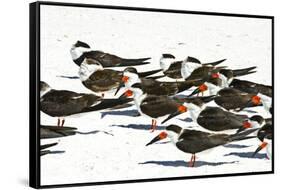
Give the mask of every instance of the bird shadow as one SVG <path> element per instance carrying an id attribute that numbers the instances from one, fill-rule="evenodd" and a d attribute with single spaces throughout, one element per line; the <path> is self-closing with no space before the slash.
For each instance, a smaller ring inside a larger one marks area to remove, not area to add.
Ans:
<path id="1" fill-rule="evenodd" d="M 257 153 L 254 157 L 252 156 L 254 152 L 232 152 L 228 154 L 223 155 L 226 156 L 237 156 L 243 158 L 248 158 L 259 159 L 263 159 L 267 158 L 267 155 L 264 153 Z"/>
<path id="2" fill-rule="evenodd" d="M 127 128 L 139 130 L 147 130 L 151 129 L 151 125 L 139 124 L 131 124 L 127 125 L 110 125 L 116 127 Z M 165 126 L 157 126 L 156 130 L 164 130 L 165 128 Z"/>
<path id="3" fill-rule="evenodd" d="M 242 109 L 244 110 L 240 110 L 248 113 L 254 113 L 252 114 L 259 113 L 257 111 L 246 109 Z"/>
<path id="4" fill-rule="evenodd" d="M 189 167 L 188 164 L 190 163 L 181 160 L 177 160 L 175 161 L 148 161 L 140 163 L 138 164 L 144 165 L 148 164 L 152 164 L 164 166 L 177 167 Z M 226 162 L 212 162 L 200 161 L 196 161 L 194 166 L 195 168 L 205 166 L 217 166 L 227 164 L 232 164 L 237 162 L 238 161 Z"/>
<path id="5" fill-rule="evenodd" d="M 246 145 L 232 144 L 226 144 L 228 145 L 224 145 L 224 147 L 229 148 L 246 148 L 251 146 Z"/>
<path id="6" fill-rule="evenodd" d="M 113 111 L 101 112 L 101 119 L 108 115 L 117 116 L 130 116 L 135 117 L 139 116 L 139 114 L 138 110 L 123 110 L 121 111 Z"/>
<path id="7" fill-rule="evenodd" d="M 193 120 L 192 119 L 188 117 L 189 118 L 182 119 L 178 119 L 185 122 L 193 122 Z"/>

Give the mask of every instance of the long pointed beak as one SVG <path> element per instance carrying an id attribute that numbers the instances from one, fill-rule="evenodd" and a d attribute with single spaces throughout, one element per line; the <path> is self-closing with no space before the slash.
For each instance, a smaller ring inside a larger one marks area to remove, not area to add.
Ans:
<path id="1" fill-rule="evenodd" d="M 148 143 L 145 145 L 148 146 L 154 143 L 163 139 L 167 137 L 167 133 L 166 132 L 162 132 L 154 138 Z"/>
<path id="2" fill-rule="evenodd" d="M 166 119 L 161 122 L 161 124 L 163 124 L 174 117 L 175 117 L 181 114 L 183 112 L 177 111 L 169 115 Z"/>
<path id="3" fill-rule="evenodd" d="M 116 91 L 114 95 L 115 97 L 119 91 L 123 86 L 124 88 L 124 84 L 125 83 L 121 82 L 116 90 Z"/>
<path id="4" fill-rule="evenodd" d="M 253 157 L 261 150 L 266 147 L 268 143 L 266 142 L 264 142 L 260 145 L 259 146 L 255 151 L 252 156 Z"/>
<path id="5" fill-rule="evenodd" d="M 191 97 L 192 96 L 200 93 L 200 89 L 198 88 L 196 88 L 191 94 L 186 97 Z"/>
<path id="6" fill-rule="evenodd" d="M 126 92 L 125 92 L 121 95 L 120 95 L 118 99 L 126 99 L 127 97 Z"/>

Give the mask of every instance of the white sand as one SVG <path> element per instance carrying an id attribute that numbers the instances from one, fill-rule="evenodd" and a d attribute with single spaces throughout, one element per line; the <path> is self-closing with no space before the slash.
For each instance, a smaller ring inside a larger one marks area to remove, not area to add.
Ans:
<path id="1" fill-rule="evenodd" d="M 138 67 L 139 71 L 159 68 L 159 58 L 162 53 L 172 53 L 179 59 L 183 59 L 187 56 L 193 56 L 204 62 L 210 62 L 225 58 L 228 60 L 223 64 L 233 68 L 242 68 L 252 66 L 258 66 L 257 73 L 242 78 L 256 82 L 271 85 L 271 20 L 261 19 L 194 15 L 107 10 L 84 8 L 60 7 L 42 6 L 41 13 L 41 79 L 56 89 L 65 89 L 80 92 L 91 92 L 77 80 L 58 78 L 57 75 L 77 75 L 78 67 L 72 62 L 69 50 L 72 44 L 79 40 L 87 42 L 92 48 L 129 58 L 152 57 L 152 64 Z M 256 139 L 233 143 L 235 147 L 218 147 L 207 155 L 198 156 L 198 161 L 195 168 L 187 168 L 187 162 L 191 155 L 181 152 L 171 144 L 156 144 L 145 148 L 145 144 L 160 132 L 150 133 L 148 129 L 151 121 L 146 118 L 107 114 L 101 119 L 101 112 L 92 112 L 80 118 L 67 118 L 65 125 L 75 127 L 81 131 L 102 130 L 111 132 L 114 136 L 99 133 L 95 135 L 77 135 L 60 139 L 42 140 L 42 144 L 49 142 L 60 142 L 50 150 L 65 150 L 63 154 L 46 155 L 41 158 L 41 185 L 122 180 L 217 174 L 263 171 L 271 171 L 271 161 L 266 159 L 263 151 L 255 158 L 251 158 L 251 154 L 259 143 Z M 57 120 L 42 113 L 42 124 L 50 124 L 55 125 Z M 168 122 L 184 126 L 195 125 L 174 118 Z M 270 117 L 262 108 L 252 109 L 265 117 Z M 118 111 L 135 110 L 133 106 L 131 108 Z M 126 127 L 119 127 L 115 125 L 123 125 Z"/>

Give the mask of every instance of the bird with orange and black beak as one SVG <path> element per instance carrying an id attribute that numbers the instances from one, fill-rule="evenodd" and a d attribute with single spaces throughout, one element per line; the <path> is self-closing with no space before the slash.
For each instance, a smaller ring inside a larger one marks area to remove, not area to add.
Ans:
<path id="1" fill-rule="evenodd" d="M 215 103 L 220 106 L 227 110 L 241 111 L 242 110 L 249 107 L 264 106 L 266 109 L 265 105 L 270 105 L 272 103 L 265 104 L 263 103 L 266 103 L 266 99 L 264 97 L 263 100 L 261 94 L 250 94 L 239 90 L 234 88 L 222 88 L 218 86 L 208 82 L 205 82 L 205 83 L 196 88 L 189 96 L 197 95 L 201 93 L 203 94 L 205 92 L 209 92 L 210 95 L 217 95 L 214 99 Z"/>
<path id="2" fill-rule="evenodd" d="M 73 60 L 76 65 L 81 66 L 81 65 L 84 60 L 84 59 L 89 58 L 97 60 L 103 67 L 118 67 L 131 66 L 135 66 L 149 64 L 148 60 L 152 58 L 148 57 L 146 58 L 128 59 L 122 58 L 118 56 L 96 50 L 92 50 L 90 46 L 86 43 L 81 41 L 78 41 L 74 44 L 73 44 L 70 50 L 70 53 Z"/>
<path id="3" fill-rule="evenodd" d="M 242 115 L 233 113 L 225 110 L 219 107 L 215 107 L 207 106 L 203 103 L 195 102 L 191 102 L 193 103 L 183 103 L 183 106 L 185 106 L 190 114 L 192 120 L 195 122 L 205 130 L 207 130 L 211 132 L 216 132 L 220 133 L 222 132 L 232 134 L 234 133 L 243 126 L 243 122 L 249 117 L 246 115 Z M 176 111 L 168 116 L 162 123 L 162 124 L 175 117 L 181 114 L 180 112 Z"/>
<path id="4" fill-rule="evenodd" d="M 202 63 L 196 58 L 188 56 L 187 58 L 183 60 L 177 61 L 176 60 L 175 56 L 171 54 L 162 54 L 161 58 L 160 59 L 160 66 L 162 69 L 164 74 L 168 77 L 174 79 L 183 79 L 181 78 L 188 80 L 187 78 L 190 76 L 193 71 L 201 67 L 205 67 L 212 68 L 217 65 L 225 61 L 227 59 L 223 59 L 215 62 L 207 63 Z M 198 79 L 198 77 L 195 78 Z"/>
<path id="5" fill-rule="evenodd" d="M 133 100 L 129 99 L 105 99 L 101 97 L 93 94 L 83 93 L 79 93 L 71 91 L 65 90 L 58 90 L 51 88 L 46 82 L 40 81 L 40 110 L 46 114 L 52 117 L 56 117 L 58 118 L 57 122 L 57 126 L 63 127 L 66 117 L 72 117 L 70 116 L 78 117 L 88 112 L 96 111 L 111 108 L 122 105 L 126 104 Z"/>
<path id="6" fill-rule="evenodd" d="M 149 117 L 152 121 L 152 125 L 151 126 L 152 132 L 156 129 L 157 125 L 157 121 L 158 119 L 162 119 L 172 113 L 177 112 L 182 113 L 187 112 L 187 108 L 178 102 L 167 96 L 162 95 L 162 96 L 153 95 L 144 93 L 142 89 L 141 88 L 141 84 L 139 83 L 135 83 L 137 84 L 132 85 L 129 90 L 128 90 L 119 98 L 125 98 L 133 96 L 135 104 L 140 114 L 143 116 Z"/>
<path id="7" fill-rule="evenodd" d="M 185 129 L 179 126 L 173 125 L 167 126 L 165 131 L 162 132 L 145 145 L 148 146 L 159 141 L 168 137 L 175 146 L 180 150 L 186 153 L 192 154 L 191 158 L 188 165 L 190 167 L 195 167 L 196 154 L 203 154 L 210 153 L 210 150 L 213 150 L 213 148 L 235 141 L 246 140 L 246 139 L 255 138 L 255 136 L 247 136 L 258 129 L 253 129 L 236 134 L 232 135 L 222 134 L 217 134 L 205 132 L 197 130 Z"/>
<path id="8" fill-rule="evenodd" d="M 86 58 L 82 63 L 80 66 L 80 68 L 78 73 L 83 85 L 87 88 L 91 90 L 96 93 L 103 93 L 108 92 L 118 87 L 122 81 L 123 72 L 111 69 L 104 69 L 102 65 L 99 61 L 90 58 Z M 158 72 L 162 70 L 159 69 L 157 70 L 141 73 L 140 74 L 144 76 L 148 76 Z"/>
<path id="9" fill-rule="evenodd" d="M 208 81 L 209 82 L 219 86 L 223 88 L 229 87 L 234 88 L 247 93 L 252 94 L 256 94 L 260 93 L 266 96 L 271 97 L 272 97 L 272 87 L 268 85 L 261 84 L 245 80 L 241 80 L 236 78 L 237 77 L 254 73 L 257 72 L 252 70 L 256 68 L 257 67 L 249 67 L 249 68 L 233 70 L 229 69 L 222 69 L 217 73 L 213 73 Z"/>
<path id="10" fill-rule="evenodd" d="M 242 132 L 240 131 L 246 130 L 251 128 L 255 128 L 259 129 L 268 122 L 268 119 L 264 119 L 262 116 L 258 115 L 255 115 L 247 119 L 243 122 L 243 126 L 241 126 L 240 130 L 239 128 L 237 132 Z"/>
<path id="11" fill-rule="evenodd" d="M 272 158 L 272 135 L 273 137 L 272 124 L 270 123 L 266 123 L 268 124 L 263 125 L 263 127 L 259 130 L 257 135 L 258 139 L 262 142 L 255 151 L 252 156 L 253 157 L 260 151 L 265 148 L 266 148 L 267 157 L 270 159 Z"/>
<path id="12" fill-rule="evenodd" d="M 154 78 L 149 77 L 143 78 L 140 77 L 140 75 L 135 68 L 129 67 L 131 68 L 126 68 L 123 73 L 123 77 L 122 80 L 124 84 L 127 89 L 131 87 L 133 84 L 140 83 L 141 87 L 144 92 L 144 93 L 156 95 L 165 95 L 170 96 L 184 91 L 194 86 L 194 81 L 187 81 L 167 82 L 163 82 L 157 81 L 154 76 Z M 122 87 L 122 84 L 121 84 L 115 94 L 116 94 L 118 90 Z"/>

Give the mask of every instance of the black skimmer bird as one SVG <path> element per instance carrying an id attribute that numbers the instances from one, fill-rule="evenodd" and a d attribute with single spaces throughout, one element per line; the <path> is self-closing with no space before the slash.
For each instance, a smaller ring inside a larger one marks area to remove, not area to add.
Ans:
<path id="1" fill-rule="evenodd" d="M 206 63 L 202 64 L 198 59 L 191 57 L 187 57 L 185 60 L 181 61 L 175 61 L 175 56 L 174 56 L 171 54 L 162 54 L 161 58 L 160 59 L 160 66 L 162 69 L 164 74 L 168 77 L 175 79 L 179 79 L 183 78 L 186 79 L 194 70 L 198 68 L 207 66 L 208 67 L 213 67 L 221 63 L 226 60 L 227 59 L 225 59 L 210 63 Z"/>
<path id="2" fill-rule="evenodd" d="M 223 69 L 218 72 L 220 73 L 214 73 L 211 78 L 214 80 L 219 78 L 221 81 L 220 85 L 223 87 L 231 87 L 250 94 L 256 94 L 260 93 L 265 95 L 269 97 L 272 97 L 272 87 L 268 85 L 260 84 L 245 80 L 241 80 L 236 78 L 235 77 L 247 75 L 253 73 L 257 72 L 252 70 L 256 68 L 257 67 L 249 67 L 249 68 L 233 70 L 227 69 Z M 211 82 L 212 79 L 208 81 Z"/>
<path id="3" fill-rule="evenodd" d="M 141 84 L 139 83 L 135 83 L 137 84 L 131 85 L 133 86 L 118 98 L 122 98 L 121 99 L 133 96 L 135 104 L 139 112 L 142 116 L 147 116 L 152 119 L 152 127 L 151 125 L 152 132 L 156 129 L 157 125 L 157 119 L 161 119 L 168 116 L 170 114 L 175 113 L 173 112 L 183 113 L 187 111 L 186 107 L 169 97 L 164 95 L 160 96 L 158 95 L 144 94 L 143 90 L 141 88 Z"/>
<path id="4" fill-rule="evenodd" d="M 189 167 L 194 167 L 196 158 L 195 154 L 202 153 L 213 148 L 235 141 L 246 140 L 246 139 L 255 138 L 255 136 L 247 136 L 257 129 L 252 129 L 244 132 L 232 135 L 222 134 L 217 134 L 205 132 L 197 130 L 183 129 L 182 127 L 175 125 L 170 125 L 166 127 L 166 131 L 162 132 L 149 142 L 146 146 L 150 145 L 158 141 L 168 137 L 175 146 L 180 150 L 186 153 L 192 154 L 189 164 Z"/>
<path id="5" fill-rule="evenodd" d="M 213 83 L 205 82 L 205 83 L 196 88 L 189 96 L 192 96 L 201 93 L 203 94 L 206 91 L 208 91 L 210 95 L 217 95 L 214 99 L 215 103 L 220 106 L 227 110 L 231 110 L 240 111 L 245 108 L 249 107 L 253 107 L 265 105 L 264 103 L 263 105 L 263 101 L 265 102 L 267 99 L 260 94 L 250 94 L 239 90 L 234 88 L 225 88 L 221 89 L 221 87 L 214 84 Z"/>
<path id="6" fill-rule="evenodd" d="M 234 114 L 234 113 L 227 111 L 226 111 L 219 107 L 215 107 L 207 106 L 201 102 L 202 103 L 195 102 L 191 102 L 193 103 L 183 103 L 183 106 L 185 106 L 190 114 L 192 120 L 198 124 L 200 126 L 206 130 L 213 132 L 220 132 L 229 133 L 233 133 L 240 129 L 243 125 L 243 122 L 249 117 L 246 115 Z M 176 111 L 167 117 L 162 123 L 162 124 L 166 122 L 172 118 L 183 113 Z"/>
<path id="7" fill-rule="evenodd" d="M 58 90 L 52 89 L 46 82 L 40 81 L 40 107 L 41 111 L 52 117 L 58 117 L 58 121 L 57 126 L 63 126 L 65 122 L 65 117 L 72 115 L 85 113 L 87 112 L 110 108 L 121 105 L 122 104 L 127 103 L 132 100 L 110 99 L 104 99 L 100 97 L 93 94 L 77 93 L 72 91 L 62 90 Z"/>
<path id="8" fill-rule="evenodd" d="M 264 119 L 262 116 L 258 115 L 254 115 L 247 119 L 243 122 L 243 126 L 237 131 L 238 133 L 244 130 L 246 130 L 250 128 L 255 128 L 259 129 L 264 125 L 269 122 L 268 119 Z"/>
<path id="9" fill-rule="evenodd" d="M 192 81 L 162 82 L 158 81 L 153 78 L 141 78 L 135 68 L 129 67 L 131 68 L 126 68 L 123 73 L 123 75 L 122 80 L 128 90 L 133 84 L 140 83 L 141 87 L 141 88 L 144 92 L 145 93 L 155 95 L 164 95 L 171 96 L 184 91 L 190 88 L 194 85 L 193 81 Z M 120 85 L 117 90 L 115 95 L 118 91 L 123 85 L 121 82 Z"/>
<path id="10" fill-rule="evenodd" d="M 268 85 L 265 85 L 252 82 L 244 80 L 234 79 L 233 79 L 229 86 L 240 90 L 249 93 L 256 94 L 260 93 L 265 95 L 269 97 L 272 97 L 272 87 Z"/>
<path id="11" fill-rule="evenodd" d="M 270 159 L 272 158 L 272 139 L 273 133 L 272 128 L 272 124 L 268 123 L 264 125 L 263 125 L 261 129 L 258 131 L 257 135 L 258 139 L 262 142 L 255 151 L 252 156 L 254 157 L 258 152 L 265 148 L 266 148 L 267 157 Z"/>
<path id="12" fill-rule="evenodd" d="M 123 72 L 110 69 L 104 69 L 102 65 L 97 60 L 89 58 L 85 59 L 84 60 L 80 66 L 79 72 L 78 73 L 83 85 L 87 88 L 97 93 L 101 92 L 103 93 L 114 89 L 118 87 L 122 81 Z M 162 70 L 159 70 L 161 69 L 157 70 L 156 70 L 140 73 L 141 76 L 145 77 L 156 73 Z"/>
<path id="13" fill-rule="evenodd" d="M 145 62 L 150 59 L 152 58 L 144 58 L 130 59 L 126 59 L 107 53 L 105 53 L 101 51 L 93 51 L 87 43 L 79 41 L 78 41 L 70 48 L 70 53 L 75 64 L 79 66 L 81 65 L 85 58 L 91 58 L 96 60 L 104 67 L 114 67 L 133 66 L 149 64 L 149 62 Z"/>
<path id="14" fill-rule="evenodd" d="M 105 131 L 97 130 L 86 132 L 82 132 L 77 130 L 77 128 L 73 127 L 65 127 L 45 125 L 41 125 L 40 128 L 40 139 L 44 139 L 57 138 L 65 137 L 74 135 L 79 134 L 84 135 L 95 134 L 99 132 L 100 132 L 113 136 L 111 133 Z"/>

